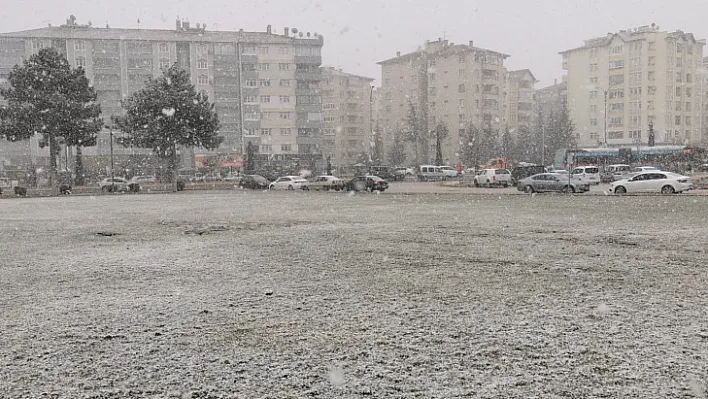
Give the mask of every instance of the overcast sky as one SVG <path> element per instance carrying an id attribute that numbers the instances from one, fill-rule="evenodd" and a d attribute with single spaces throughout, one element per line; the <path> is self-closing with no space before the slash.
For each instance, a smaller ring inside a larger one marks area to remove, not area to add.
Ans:
<path id="1" fill-rule="evenodd" d="M 264 31 L 269 23 L 279 34 L 286 26 L 325 35 L 323 63 L 380 80 L 380 68 L 376 62 L 395 56 L 396 51 L 411 52 L 426 41 L 444 37 L 454 43 L 466 43 L 472 39 L 475 45 L 512 55 L 506 62 L 509 69 L 530 69 L 540 81 L 537 88 L 553 84 L 554 79 L 562 76 L 560 51 L 581 45 L 583 40 L 623 29 L 655 23 L 663 30 L 692 32 L 698 40 L 708 37 L 708 0 L 553 0 L 541 1 L 519 0 L 462 1 L 398 0 L 255 0 L 251 1 L 193 0 L 31 0 L 7 1 L 0 9 L 3 32 L 15 31 L 62 24 L 70 14 L 75 14 L 78 23 L 92 22 L 95 26 L 137 28 L 138 18 L 142 28 L 173 29 L 176 16 L 187 18 L 192 23 L 207 23 L 207 30 L 231 30 Z"/>

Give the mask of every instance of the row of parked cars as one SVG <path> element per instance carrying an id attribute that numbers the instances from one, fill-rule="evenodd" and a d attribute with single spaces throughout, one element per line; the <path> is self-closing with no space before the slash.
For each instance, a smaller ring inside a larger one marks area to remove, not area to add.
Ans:
<path id="1" fill-rule="evenodd" d="M 286 190 L 291 191 L 297 190 L 338 191 L 376 191 L 383 192 L 390 187 L 387 181 L 373 174 L 361 175 L 349 180 L 341 179 L 335 176 L 329 175 L 323 175 L 317 176 L 308 180 L 300 176 L 282 176 L 271 182 L 259 175 L 246 175 L 242 176 L 237 185 L 242 188 L 253 189 Z"/>

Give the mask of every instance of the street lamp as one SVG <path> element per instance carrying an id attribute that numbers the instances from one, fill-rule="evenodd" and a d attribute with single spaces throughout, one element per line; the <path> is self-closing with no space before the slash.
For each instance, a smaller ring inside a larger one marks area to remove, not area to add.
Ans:
<path id="1" fill-rule="evenodd" d="M 109 129 L 109 133 L 110 137 L 109 141 L 110 149 L 110 160 L 111 166 L 110 170 L 111 178 L 111 192 L 115 192 L 114 171 L 114 162 L 113 139 L 113 126 L 111 125 L 104 125 L 104 127 Z"/>

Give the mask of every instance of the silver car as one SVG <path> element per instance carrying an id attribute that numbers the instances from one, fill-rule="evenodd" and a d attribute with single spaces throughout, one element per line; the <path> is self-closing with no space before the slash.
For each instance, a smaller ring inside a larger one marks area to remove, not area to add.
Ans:
<path id="1" fill-rule="evenodd" d="M 526 178 L 519 181 L 517 185 L 517 189 L 526 193 L 543 192 L 562 192 L 581 193 L 589 190 L 589 185 L 576 179 L 569 179 L 568 175 L 564 175 L 555 173 L 541 173 Z"/>

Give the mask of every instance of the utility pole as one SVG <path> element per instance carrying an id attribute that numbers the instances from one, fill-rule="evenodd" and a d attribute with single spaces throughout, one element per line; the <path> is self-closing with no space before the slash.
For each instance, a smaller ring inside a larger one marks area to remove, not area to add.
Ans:
<path id="1" fill-rule="evenodd" d="M 608 145 L 607 128 L 608 130 L 607 115 L 607 103 L 609 88 L 605 90 L 604 91 L 604 142 L 604 146 L 607 147 Z"/>
<path id="2" fill-rule="evenodd" d="M 112 125 L 109 125 L 109 129 L 110 139 L 109 141 L 110 145 L 110 151 L 111 173 L 111 192 L 115 192 L 114 171 L 114 162 L 113 141 L 113 136 Z"/>

